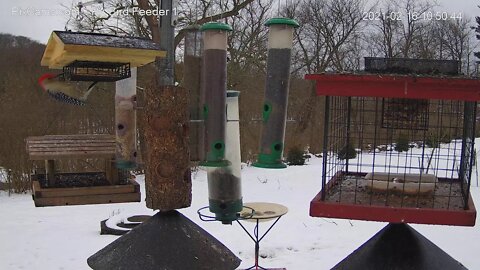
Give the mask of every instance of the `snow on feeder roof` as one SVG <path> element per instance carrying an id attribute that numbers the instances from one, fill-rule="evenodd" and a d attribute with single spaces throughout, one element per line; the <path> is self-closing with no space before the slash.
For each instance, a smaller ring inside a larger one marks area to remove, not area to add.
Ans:
<path id="1" fill-rule="evenodd" d="M 114 63 L 130 63 L 131 68 L 145 65 L 154 61 L 156 57 L 166 57 L 166 51 L 161 51 L 159 46 L 152 41 L 147 39 L 134 37 L 122 37 L 113 35 L 93 33 L 88 33 L 61 31 L 53 31 L 49 39 L 44 54 L 41 61 L 41 66 L 47 66 L 52 69 L 60 69 L 76 61 L 84 61 Z"/>

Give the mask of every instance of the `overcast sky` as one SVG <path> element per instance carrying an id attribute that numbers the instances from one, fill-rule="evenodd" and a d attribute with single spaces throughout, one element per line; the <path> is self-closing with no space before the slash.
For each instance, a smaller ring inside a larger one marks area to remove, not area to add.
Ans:
<path id="1" fill-rule="evenodd" d="M 52 30 L 63 30 L 66 21 L 68 17 L 65 13 L 66 11 L 62 4 L 66 6 L 71 6 L 72 0 L 3 0 L 2 7 L 0 10 L 0 32 L 26 36 L 43 43 L 46 43 Z M 436 0 L 442 7 L 437 9 L 438 11 L 459 12 L 471 17 L 480 15 L 480 8 L 476 7 L 480 4 L 480 0 Z M 74 0 L 75 4 L 80 0 Z"/>

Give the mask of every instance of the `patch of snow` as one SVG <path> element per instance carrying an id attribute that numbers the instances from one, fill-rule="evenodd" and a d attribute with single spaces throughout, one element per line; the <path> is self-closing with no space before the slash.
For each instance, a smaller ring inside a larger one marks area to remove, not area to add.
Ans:
<path id="1" fill-rule="evenodd" d="M 0 182 L 2 183 L 6 183 L 7 181 L 7 172 L 4 168 L 0 167 Z"/>
<path id="2" fill-rule="evenodd" d="M 277 224 L 262 241 L 260 245 L 261 265 L 268 268 L 283 267 L 290 269 L 330 269 L 384 227 L 387 223 L 318 218 L 309 217 L 309 204 L 313 197 L 320 191 L 321 183 L 322 159 L 312 156 L 308 166 L 291 166 L 283 170 L 269 170 L 246 166 L 242 169 L 243 202 L 263 201 L 283 204 L 290 210 Z M 141 186 L 143 202 L 118 204 L 35 208 L 30 195 L 15 195 L 8 197 L 6 192 L 0 192 L 0 215 L 2 219 L 0 226 L 0 269 L 89 269 L 86 261 L 88 257 L 118 238 L 118 236 L 100 235 L 100 221 L 112 217 L 112 222 L 122 221 L 126 216 L 146 214 L 151 215 L 157 213 L 145 208 L 144 176 L 138 176 L 137 180 Z M 254 265 L 254 243 L 238 224 L 225 225 L 215 222 L 202 222 L 197 214 L 197 209 L 208 205 L 208 192 L 206 172 L 200 168 L 192 177 L 193 189 L 192 206 L 180 211 L 221 241 L 235 253 L 242 260 L 241 269 Z M 480 248 L 480 241 L 465 241 L 465 239 L 480 239 L 480 225 L 478 219 L 475 228 L 445 226 L 413 225 L 414 228 L 467 267 L 469 269 L 480 269 L 477 252 Z M 472 195 L 476 205 L 480 205 L 480 188 L 471 186 Z M 260 223 L 260 234 L 263 234 L 271 223 Z M 254 223 L 242 222 L 247 229 L 253 232 Z M 478 175 L 473 174 L 472 184 L 477 182 Z"/>

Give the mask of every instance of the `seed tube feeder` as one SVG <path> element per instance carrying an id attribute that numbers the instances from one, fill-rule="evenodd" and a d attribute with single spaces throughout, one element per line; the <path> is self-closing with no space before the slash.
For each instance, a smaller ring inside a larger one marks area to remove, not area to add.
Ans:
<path id="1" fill-rule="evenodd" d="M 115 109 L 116 135 L 116 167 L 122 169 L 135 169 L 137 165 L 136 158 L 137 160 L 136 131 L 136 94 L 137 72 L 137 68 L 132 68 L 130 78 L 119 81 L 116 82 Z"/>
<path id="2" fill-rule="evenodd" d="M 299 26 L 295 20 L 286 18 L 274 18 L 267 21 L 265 25 L 269 28 L 267 75 L 265 86 L 265 93 L 263 109 L 263 125 L 259 156 L 257 161 L 253 166 L 264 168 L 285 168 L 286 166 L 282 161 L 282 155 L 284 148 L 284 143 L 286 120 L 290 74 L 291 51 L 293 46 L 293 38 L 294 28 Z"/>
<path id="3" fill-rule="evenodd" d="M 225 158 L 225 133 L 226 117 L 225 113 L 226 99 L 227 61 L 227 40 L 228 32 L 233 31 L 229 25 L 215 22 L 205 24 L 201 27 L 204 37 L 203 77 L 203 88 L 205 91 L 205 102 L 203 108 L 203 117 L 205 121 L 205 161 L 201 163 L 202 166 L 211 167 L 224 167 L 230 164 Z"/>
<path id="4" fill-rule="evenodd" d="M 227 109 L 226 138 L 226 147 L 225 156 L 231 163 L 228 167 L 210 168 L 208 170 L 209 209 L 211 213 L 215 213 L 215 219 L 225 224 L 230 224 L 237 219 L 237 215 L 243 208 L 241 184 L 241 160 L 240 143 L 239 120 L 239 115 L 238 102 L 239 92 L 235 91 L 227 91 Z"/>

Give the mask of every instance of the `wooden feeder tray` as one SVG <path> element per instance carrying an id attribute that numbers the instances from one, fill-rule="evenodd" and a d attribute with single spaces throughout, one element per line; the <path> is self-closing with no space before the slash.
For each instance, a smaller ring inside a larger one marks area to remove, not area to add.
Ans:
<path id="1" fill-rule="evenodd" d="M 53 206 L 76 205 L 99 204 L 134 202 L 140 202 L 141 199 L 140 188 L 139 184 L 135 180 L 130 180 L 125 184 L 99 186 L 81 187 L 49 188 L 43 187 L 38 179 L 40 175 L 32 175 L 32 196 L 36 207 Z M 75 174 L 69 174 L 74 178 Z"/>
<path id="2" fill-rule="evenodd" d="M 131 77 L 131 71 L 129 63 L 115 63 L 105 62 L 83 61 L 75 61 L 63 68 L 63 75 L 66 80 L 75 81 L 93 81 L 112 82 L 125 79 Z"/>
<path id="3" fill-rule="evenodd" d="M 80 135 L 52 135 L 26 138 L 26 146 L 30 161 L 45 162 L 45 172 L 35 173 L 31 175 L 33 194 L 35 206 L 54 206 L 133 202 L 139 202 L 141 197 L 139 184 L 121 173 L 115 166 L 115 137 L 111 135 L 94 135 L 82 134 Z M 85 173 L 74 172 L 58 173 L 55 168 L 56 161 L 65 160 L 77 160 L 80 159 L 105 159 L 105 171 Z"/>

